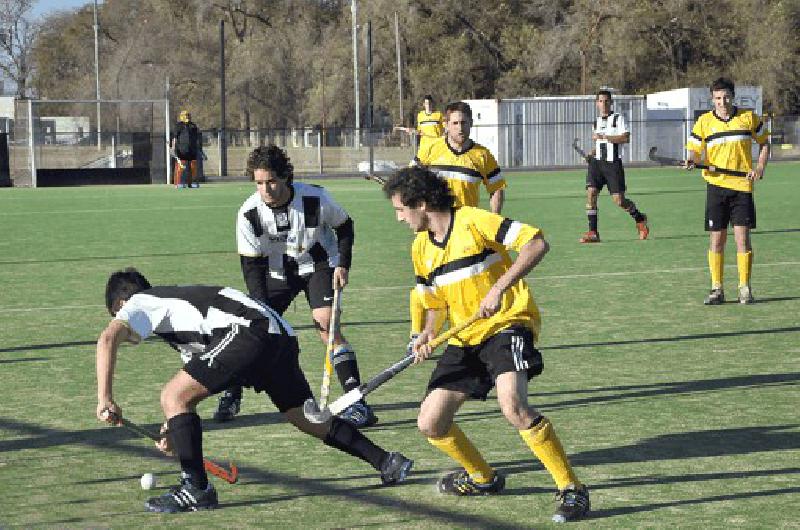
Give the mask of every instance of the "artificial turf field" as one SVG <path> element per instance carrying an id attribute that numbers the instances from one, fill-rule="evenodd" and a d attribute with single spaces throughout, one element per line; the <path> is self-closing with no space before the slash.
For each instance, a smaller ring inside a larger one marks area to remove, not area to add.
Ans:
<path id="1" fill-rule="evenodd" d="M 146 471 L 158 475 L 157 494 L 176 481 L 177 464 L 122 428 L 111 428 L 95 421 L 94 340 L 108 321 L 102 297 L 107 274 L 126 266 L 137 266 L 155 284 L 205 283 L 244 288 L 233 238 L 235 210 L 253 190 L 249 183 L 231 183 L 180 191 L 167 186 L 0 190 L 0 527 L 115 527 L 454 528 L 551 527 L 553 482 L 500 413 L 492 394 L 487 402 L 469 402 L 457 418 L 462 428 L 507 479 L 506 491 L 500 496 L 465 499 L 439 496 L 433 488 L 438 475 L 456 467 L 415 431 L 415 417 L 433 362 L 411 368 L 370 396 L 381 422 L 367 434 L 389 450 L 399 450 L 416 461 L 407 483 L 383 489 L 373 469 L 293 430 L 263 396 L 246 390 L 241 417 L 225 425 L 210 421 L 217 399 L 201 404 L 207 456 L 238 463 L 240 482 L 231 486 L 214 478 L 222 505 L 215 511 L 167 516 L 145 513 L 139 478 Z M 638 242 L 632 220 L 603 194 L 600 204 L 601 245 L 579 245 L 576 240 L 585 229 L 583 174 L 577 171 L 509 174 L 505 215 L 542 227 L 552 250 L 528 278 L 543 316 L 544 373 L 530 384 L 530 400 L 552 420 L 581 479 L 592 487 L 592 518 L 573 526 L 588 528 L 800 528 L 800 417 L 800 212 L 797 208 L 799 163 L 775 163 L 757 186 L 758 230 L 754 232 L 753 305 L 702 306 L 709 284 L 706 260 L 708 238 L 703 229 L 704 185 L 698 174 L 663 168 L 627 170 L 629 195 L 651 219 L 651 240 Z M 413 235 L 399 222 L 376 185 L 356 178 L 322 182 L 354 218 L 357 233 L 351 282 L 344 295 L 344 331 L 357 350 L 363 376 L 373 375 L 403 354 L 408 334 L 407 296 L 413 277 L 408 250 Z M 127 418 L 154 428 L 162 421 L 159 403 L 160 386 L 180 367 L 179 355 L 159 341 L 120 350 L 114 392 Z M 310 327 L 310 314 L 302 295 L 284 316 L 299 329 L 303 364 L 313 389 L 319 388 L 324 348 Z M 736 300 L 735 246 L 730 236 L 726 256 L 726 295 Z"/>

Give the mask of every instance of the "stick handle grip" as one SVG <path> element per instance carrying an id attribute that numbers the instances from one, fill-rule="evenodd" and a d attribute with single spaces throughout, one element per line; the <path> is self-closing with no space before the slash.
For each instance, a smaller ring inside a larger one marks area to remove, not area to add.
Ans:
<path id="1" fill-rule="evenodd" d="M 404 370 L 414 362 L 415 357 L 415 353 L 410 353 L 405 357 L 380 373 L 363 385 L 360 389 L 363 395 L 367 395 L 378 387 Z M 451 328 L 434 338 L 428 343 L 433 350 L 478 320 L 481 316 L 476 313 L 466 320 Z"/>

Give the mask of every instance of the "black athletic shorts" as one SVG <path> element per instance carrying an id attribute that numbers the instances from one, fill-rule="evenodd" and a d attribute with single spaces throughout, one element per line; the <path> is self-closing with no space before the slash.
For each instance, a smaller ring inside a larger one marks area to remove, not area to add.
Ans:
<path id="1" fill-rule="evenodd" d="M 705 231 L 717 231 L 726 230 L 729 225 L 738 226 L 746 226 L 752 229 L 756 229 L 756 211 L 754 199 L 752 193 L 739 191 L 707 184 L 707 191 L 705 217 Z"/>
<path id="2" fill-rule="evenodd" d="M 534 346 L 533 335 L 530 329 L 518 325 L 503 330 L 477 346 L 463 347 L 448 345 L 433 371 L 428 385 L 427 392 L 440 388 L 462 392 L 473 398 L 485 400 L 499 375 L 507 372 L 526 371 L 528 380 L 542 372 L 543 362 L 541 354 Z"/>
<path id="3" fill-rule="evenodd" d="M 592 187 L 601 190 L 606 184 L 610 193 L 617 194 L 625 192 L 626 188 L 624 170 L 621 159 L 613 162 L 604 161 L 592 158 L 588 165 L 588 170 L 586 180 L 586 188 Z"/>
<path id="4" fill-rule="evenodd" d="M 296 337 L 279 334 L 269 333 L 267 321 L 253 322 L 250 327 L 235 325 L 226 330 L 220 330 L 219 336 L 207 349 L 205 354 L 194 355 L 190 361 L 182 368 L 215 395 L 233 385 L 251 387 L 258 392 L 266 392 L 279 411 L 283 412 L 301 405 L 313 395 L 307 380 L 299 364 L 299 349 Z"/>
<path id="5" fill-rule="evenodd" d="M 267 297 L 266 304 L 282 315 L 299 293 L 304 292 L 310 308 L 314 309 L 332 306 L 333 290 L 332 281 L 334 268 L 325 267 L 305 276 L 293 275 L 288 275 L 285 280 L 267 277 Z"/>

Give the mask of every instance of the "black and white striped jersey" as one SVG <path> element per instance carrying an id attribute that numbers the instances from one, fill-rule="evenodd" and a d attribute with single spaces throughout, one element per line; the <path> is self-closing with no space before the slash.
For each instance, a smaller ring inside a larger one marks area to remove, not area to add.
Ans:
<path id="1" fill-rule="evenodd" d="M 594 131 L 596 133 L 611 136 L 621 135 L 630 132 L 627 126 L 626 120 L 622 114 L 612 112 L 608 117 L 597 116 Z M 595 140 L 595 159 L 611 162 L 622 159 L 622 144 L 615 144 L 603 139 Z"/>
<path id="2" fill-rule="evenodd" d="M 287 268 L 302 276 L 315 272 L 315 264 L 336 267 L 339 263 L 339 252 L 336 235 L 333 229 L 339 227 L 349 219 L 347 212 L 335 202 L 324 188 L 302 183 L 292 183 L 292 198 L 285 207 L 273 209 L 265 204 L 258 192 L 250 196 L 239 210 L 237 217 L 237 245 L 239 255 L 249 257 L 267 257 L 270 277 L 285 280 Z"/>
<path id="3" fill-rule="evenodd" d="M 216 347 L 223 341 L 232 339 L 241 327 L 249 327 L 253 322 L 263 321 L 268 323 L 269 334 L 295 336 L 294 330 L 274 310 L 234 289 L 216 286 L 158 286 L 137 293 L 130 297 L 116 314 L 114 319 L 123 321 L 133 333 L 132 339 L 137 343 L 155 333 L 179 352 L 184 362 L 188 362 L 193 356 L 208 354 L 210 345 Z"/>

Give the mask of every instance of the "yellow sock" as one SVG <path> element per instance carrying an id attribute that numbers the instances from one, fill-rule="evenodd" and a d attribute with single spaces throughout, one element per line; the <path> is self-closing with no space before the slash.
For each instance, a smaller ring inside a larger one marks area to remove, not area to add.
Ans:
<path id="1" fill-rule="evenodd" d="M 411 328 L 410 333 L 413 335 L 421 333 L 424 327 L 426 314 L 426 311 L 422 303 L 421 297 L 416 290 L 411 290 L 410 295 L 410 301 L 409 305 L 411 321 Z"/>
<path id="2" fill-rule="evenodd" d="M 554 479 L 559 490 L 563 490 L 568 484 L 581 485 L 573 471 L 562 446 L 556 434 L 552 425 L 547 418 L 543 418 L 538 424 L 526 430 L 519 431 L 520 435 L 535 455 L 542 463 Z"/>
<path id="3" fill-rule="evenodd" d="M 724 253 L 719 253 L 708 250 L 708 260 L 711 277 L 712 289 L 721 288 L 723 284 L 723 271 Z"/>
<path id="4" fill-rule="evenodd" d="M 752 250 L 745 253 L 737 253 L 737 262 L 739 281 L 739 287 L 745 286 L 750 284 L 751 272 L 753 257 Z"/>
<path id="5" fill-rule="evenodd" d="M 445 436 L 440 438 L 427 438 L 432 445 L 445 453 L 460 464 L 469 474 L 474 481 L 479 483 L 486 484 L 493 480 L 495 472 L 484 459 L 477 449 L 460 429 L 457 425 L 452 424 L 449 430 Z"/>

